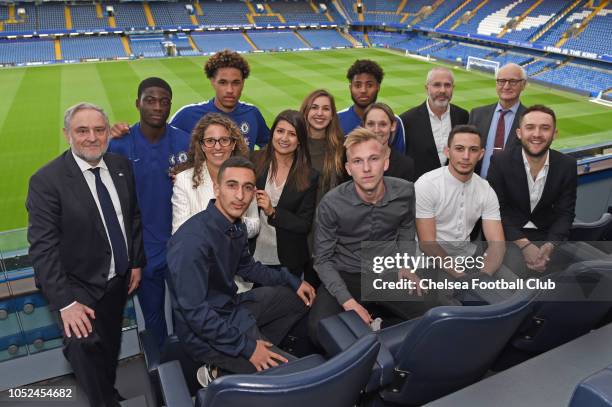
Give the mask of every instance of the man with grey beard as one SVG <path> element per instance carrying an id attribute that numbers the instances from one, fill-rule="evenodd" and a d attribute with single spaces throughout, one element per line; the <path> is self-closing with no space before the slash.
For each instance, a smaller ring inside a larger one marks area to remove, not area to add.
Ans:
<path id="1" fill-rule="evenodd" d="M 428 96 L 425 102 L 403 113 L 400 117 L 403 123 L 406 142 L 406 154 L 414 159 L 415 167 L 415 175 L 417 179 L 423 174 L 447 164 L 447 161 L 444 151 L 450 130 L 457 125 L 468 123 L 469 115 L 467 111 L 450 103 L 453 94 L 454 84 L 454 78 L 452 73 L 449 69 L 441 67 L 435 67 L 428 72 L 425 88 Z"/>
<path id="2" fill-rule="evenodd" d="M 106 152 L 110 135 L 108 117 L 102 109 L 90 103 L 80 103 L 66 110 L 64 118 L 64 134 L 70 146 L 68 150 L 36 172 L 30 180 L 27 200 L 29 255 L 33 265 L 37 285 L 49 303 L 49 309 L 58 313 L 63 332 L 63 351 L 75 374 L 77 382 L 84 391 L 91 406 L 118 407 L 123 398 L 114 387 L 121 340 L 123 310 L 128 296 L 138 287 L 141 277 L 141 269 L 145 264 L 141 222 L 131 165 L 126 158 Z"/>

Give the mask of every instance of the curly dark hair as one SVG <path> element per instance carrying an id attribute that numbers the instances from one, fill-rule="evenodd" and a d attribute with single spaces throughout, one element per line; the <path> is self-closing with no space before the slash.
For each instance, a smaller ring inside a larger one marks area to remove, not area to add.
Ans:
<path id="1" fill-rule="evenodd" d="M 363 59 L 365 60 L 356 60 L 353 64 L 349 69 L 347 73 L 347 80 L 352 81 L 355 75 L 364 73 L 373 75 L 376 80 L 379 84 L 383 82 L 384 72 L 379 64 L 371 60 Z"/>
<path id="2" fill-rule="evenodd" d="M 248 62 L 241 55 L 234 51 L 227 49 L 225 49 L 216 53 L 209 58 L 204 67 L 207 78 L 212 79 L 216 74 L 218 69 L 223 68 L 235 68 L 241 71 L 243 80 L 248 78 L 250 72 L 250 68 Z"/>
<path id="3" fill-rule="evenodd" d="M 192 180 L 194 190 L 202 183 L 202 169 L 206 161 L 206 155 L 201 146 L 206 130 L 212 125 L 218 125 L 224 127 L 235 144 L 234 144 L 231 156 L 239 156 L 248 157 L 249 151 L 243 136 L 236 124 L 227 116 L 217 113 L 208 113 L 200 119 L 192 131 L 189 149 L 187 154 L 188 158 L 187 161 L 175 167 L 174 172 L 177 174 L 187 169 L 194 168 Z"/>

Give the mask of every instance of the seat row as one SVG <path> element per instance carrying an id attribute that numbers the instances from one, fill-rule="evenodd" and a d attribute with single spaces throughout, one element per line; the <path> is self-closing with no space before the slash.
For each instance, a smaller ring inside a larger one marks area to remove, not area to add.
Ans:
<path id="1" fill-rule="evenodd" d="M 495 304 L 472 306 L 444 306 L 431 309 L 422 317 L 383 329 L 375 333 L 353 312 L 346 312 L 322 321 L 320 338 L 326 356 L 310 355 L 256 375 L 231 375 L 216 380 L 206 389 L 199 389 L 195 376 L 198 365 L 186 355 L 175 337 L 169 338 L 162 353 L 146 331 L 142 335 L 147 365 L 160 397 L 167 406 L 192 406 L 191 395 L 197 395 L 196 406 L 238 406 L 247 403 L 273 405 L 354 405 L 357 400 L 363 405 L 421 405 L 468 386 L 482 379 L 488 372 L 505 370 L 587 333 L 609 318 L 612 307 L 612 259 L 584 261 L 571 266 L 551 278 L 556 282 L 557 289 L 553 291 L 524 290 L 516 293 L 508 300 Z M 589 381 L 598 383 L 612 374 L 607 370 Z M 587 397 L 590 387 L 586 383 L 578 394 Z M 344 396 L 333 404 L 329 403 L 330 398 Z M 275 375 L 273 381 L 265 376 Z M 351 379 L 342 379 L 350 374 Z"/>

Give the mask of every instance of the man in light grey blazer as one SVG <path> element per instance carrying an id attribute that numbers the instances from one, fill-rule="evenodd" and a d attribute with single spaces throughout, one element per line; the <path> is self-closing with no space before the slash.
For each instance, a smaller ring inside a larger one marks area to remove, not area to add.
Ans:
<path id="1" fill-rule="evenodd" d="M 492 155 L 498 151 L 520 145 L 516 135 L 519 119 L 525 109 L 524 105 L 520 101 L 520 96 L 527 83 L 527 74 L 521 66 L 513 63 L 509 63 L 500 68 L 496 74 L 496 89 L 499 99 L 496 103 L 475 108 L 470 113 L 468 123 L 476 126 L 484 139 L 485 153 L 482 159 L 477 166 L 475 172 L 486 178 Z"/>

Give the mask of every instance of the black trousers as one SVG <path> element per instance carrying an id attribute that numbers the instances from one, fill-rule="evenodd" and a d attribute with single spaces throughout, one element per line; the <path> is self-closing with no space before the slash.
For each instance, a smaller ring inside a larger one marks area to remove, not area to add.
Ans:
<path id="1" fill-rule="evenodd" d="M 276 287 L 261 287 L 252 289 L 251 300 L 242 302 L 240 306 L 248 309 L 256 320 L 256 324 L 245 334 L 253 340 L 264 339 L 277 346 L 287 334 L 295 323 L 307 312 L 307 308 L 301 299 L 290 288 L 274 286 Z M 256 369 L 247 358 L 240 356 L 235 357 L 213 350 L 206 354 L 201 362 L 219 367 L 223 372 L 238 373 L 255 373 Z M 277 347 L 273 347 L 271 351 L 288 356 Z"/>
<path id="2" fill-rule="evenodd" d="M 117 276 L 108 281 L 105 292 L 101 299 L 92 307 L 95 312 L 95 319 L 90 319 L 93 329 L 91 334 L 87 337 L 77 338 L 73 333 L 71 338 L 66 337 L 64 332 L 63 344 L 64 342 L 63 353 L 72 366 L 77 381 L 86 394 L 91 407 L 106 406 L 120 406 L 115 399 L 114 385 L 121 341 L 123 311 L 127 298 L 129 278 L 129 272 L 125 277 Z"/>
<path id="3" fill-rule="evenodd" d="M 408 301 L 361 301 L 361 275 L 358 273 L 348 273 L 340 271 L 340 274 L 344 281 L 350 294 L 357 301 L 371 314 L 373 318 L 380 317 L 383 319 L 383 327 L 394 325 L 403 321 L 415 318 L 421 316 L 429 309 L 438 305 L 437 298 L 427 295 L 422 300 Z M 309 315 L 308 328 L 310 338 L 313 343 L 320 346 L 318 338 L 319 322 L 323 319 L 345 311 L 336 299 L 322 284 L 317 291 L 317 295 Z"/>

